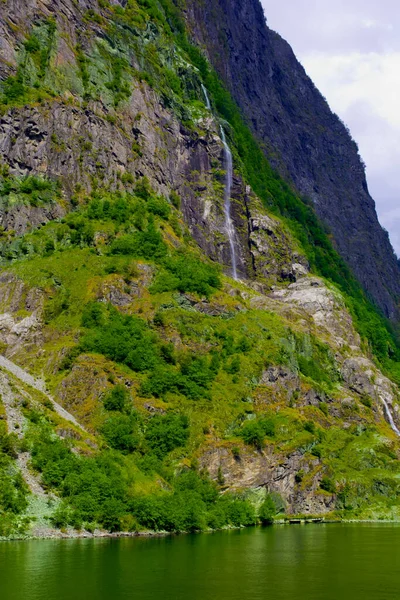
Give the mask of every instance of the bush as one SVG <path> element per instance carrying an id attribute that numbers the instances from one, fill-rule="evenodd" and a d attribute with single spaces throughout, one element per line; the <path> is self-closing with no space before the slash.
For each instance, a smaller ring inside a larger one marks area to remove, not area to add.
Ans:
<path id="1" fill-rule="evenodd" d="M 21 472 L 16 472 L 12 461 L 17 457 L 17 447 L 18 439 L 15 434 L 7 434 L 6 428 L 4 423 L 0 421 L 0 513 L 1 517 L 0 522 L 0 535 L 7 535 L 12 532 L 14 524 L 14 517 L 21 514 L 26 508 L 28 504 L 27 500 L 28 488 L 22 477 Z"/>
<path id="2" fill-rule="evenodd" d="M 314 445 L 311 450 L 311 454 L 315 456 L 320 459 L 321 459 L 322 455 L 322 447 L 319 445 Z"/>
<path id="3" fill-rule="evenodd" d="M 325 491 L 329 493 L 334 494 L 336 493 L 336 486 L 333 480 L 327 476 L 323 476 L 320 483 L 320 488 Z"/>
<path id="4" fill-rule="evenodd" d="M 5 429 L 0 428 L 0 458 L 2 453 L 12 458 L 17 458 L 18 452 L 17 454 L 18 436 L 14 433 L 8 434 Z"/>
<path id="5" fill-rule="evenodd" d="M 237 498 L 226 496 L 221 499 L 221 501 L 226 517 L 227 523 L 235 527 L 255 525 L 257 521 L 255 510 L 253 506 L 248 501 Z"/>
<path id="6" fill-rule="evenodd" d="M 140 440 L 136 417 L 133 415 L 115 414 L 107 419 L 101 428 L 101 432 L 111 448 L 118 450 L 124 453 L 129 453 L 134 451 L 139 446 Z"/>
<path id="7" fill-rule="evenodd" d="M 148 445 L 152 452 L 160 459 L 164 458 L 167 454 L 176 448 L 185 446 L 189 437 L 189 422 L 187 417 L 170 413 L 164 416 L 160 415 L 156 415 L 148 422 L 145 434 L 145 438 Z"/>
<path id="8" fill-rule="evenodd" d="M 121 521 L 123 516 L 126 512 L 126 508 L 123 501 L 113 497 L 106 499 L 103 504 L 102 509 L 101 520 L 103 527 L 109 531 L 113 532 L 121 530 Z"/>
<path id="9" fill-rule="evenodd" d="M 368 408 L 372 408 L 372 400 L 369 396 L 365 395 L 362 395 L 360 399 L 361 403 Z"/>
<path id="10" fill-rule="evenodd" d="M 175 208 L 179 210 L 180 209 L 181 201 L 180 197 L 175 191 L 171 191 L 169 197 L 172 204 Z"/>
<path id="11" fill-rule="evenodd" d="M 141 385 L 140 394 L 145 397 L 163 397 L 169 392 L 173 392 L 181 394 L 192 400 L 199 400 L 203 398 L 210 399 L 209 389 L 209 385 L 214 376 L 210 371 L 204 372 L 196 372 L 194 369 L 187 373 L 179 372 L 170 367 L 164 366 L 153 371 L 146 381 Z"/>
<path id="12" fill-rule="evenodd" d="M 3 83 L 3 95 L 5 104 L 13 104 L 23 100 L 27 90 L 20 79 L 15 76 L 9 76 Z"/>
<path id="13" fill-rule="evenodd" d="M 312 379 L 316 382 L 320 383 L 325 382 L 329 382 L 329 375 L 318 363 L 315 359 L 308 359 L 303 356 L 298 356 L 298 362 L 300 371 L 303 375 Z"/>
<path id="14" fill-rule="evenodd" d="M 245 424 L 240 431 L 240 435 L 246 444 L 255 446 L 257 449 L 261 449 L 264 444 L 265 435 L 264 431 L 259 422 L 255 421 L 250 421 Z"/>
<path id="15" fill-rule="evenodd" d="M 221 281 L 218 267 L 201 261 L 201 260 L 193 255 L 181 252 L 183 253 L 176 253 L 173 257 L 165 259 L 163 263 L 163 267 L 151 289 L 152 293 L 157 293 L 169 291 L 190 292 L 194 292 L 209 297 L 213 292 L 221 287 Z"/>
<path id="16" fill-rule="evenodd" d="M 19 178 L 8 174 L 0 174 L 0 198 L 3 204 L 6 208 L 10 203 L 25 204 L 33 206 L 41 206 L 56 201 L 60 195 L 60 191 L 59 182 L 37 176 L 31 175 Z"/>
<path id="17" fill-rule="evenodd" d="M 257 420 L 247 421 L 239 431 L 239 434 L 246 444 L 255 446 L 257 449 L 261 449 L 264 444 L 265 436 L 272 437 L 275 435 L 275 426 L 273 421 L 269 419 L 263 419 L 261 420 Z"/>
<path id="18" fill-rule="evenodd" d="M 133 234 L 128 234 L 116 239 L 111 245 L 110 249 L 110 253 L 114 255 L 129 255 L 143 258 L 147 260 L 159 260 L 167 255 L 167 249 L 162 237 L 155 227 L 154 223 L 150 221 L 146 230 L 137 232 Z"/>
<path id="19" fill-rule="evenodd" d="M 105 313 L 99 303 L 91 303 L 85 308 L 82 324 L 92 329 L 82 339 L 80 344 L 81 350 L 102 354 L 111 360 L 125 364 L 135 371 L 142 372 L 153 368 L 160 360 L 157 336 L 151 331 L 143 320 L 137 317 L 126 315 L 121 315 L 116 309 L 111 308 Z"/>
<path id="20" fill-rule="evenodd" d="M 161 217 L 162 219 L 167 220 L 170 214 L 171 209 L 167 202 L 162 198 L 156 197 L 158 198 L 151 198 L 147 203 L 147 208 L 149 212 L 153 214 Z"/>
<path id="21" fill-rule="evenodd" d="M 129 393 L 126 388 L 122 385 L 115 385 L 111 391 L 107 393 L 103 401 L 104 407 L 107 411 L 117 411 L 122 412 L 124 411 L 129 400 Z"/>
<path id="22" fill-rule="evenodd" d="M 308 421 L 304 423 L 304 430 L 314 435 L 316 432 L 316 427 L 314 422 L 312 421 Z"/>
<path id="23" fill-rule="evenodd" d="M 259 510 L 259 514 L 258 515 L 260 520 L 263 525 L 272 524 L 277 511 L 275 503 L 269 493 L 266 498 L 262 504 Z"/>
<path id="24" fill-rule="evenodd" d="M 103 311 L 103 307 L 100 303 L 96 302 L 89 302 L 85 307 L 82 314 L 82 318 L 81 323 L 83 327 L 90 328 L 95 328 L 103 326 L 105 322 L 105 317 Z"/>

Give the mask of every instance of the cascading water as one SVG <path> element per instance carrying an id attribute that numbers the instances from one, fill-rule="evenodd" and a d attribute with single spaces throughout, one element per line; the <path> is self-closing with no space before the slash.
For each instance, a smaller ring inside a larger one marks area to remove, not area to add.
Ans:
<path id="1" fill-rule="evenodd" d="M 233 167 L 232 154 L 226 139 L 225 133 L 221 125 L 221 137 L 224 148 L 224 159 L 226 171 L 224 198 L 225 224 L 226 231 L 228 236 L 230 247 L 232 270 L 232 275 L 235 280 L 237 280 L 237 262 L 234 238 L 235 232 L 231 216 L 231 193 L 233 178 Z M 207 110 L 212 111 L 212 108 L 206 87 L 202 83 L 201 86 L 204 96 Z"/>
<path id="2" fill-rule="evenodd" d="M 221 137 L 224 148 L 224 155 L 226 172 L 225 183 L 224 203 L 225 215 L 225 225 L 229 241 L 230 247 L 232 270 L 232 275 L 235 280 L 237 280 L 237 263 L 234 238 L 235 233 L 231 217 L 231 191 L 233 179 L 233 167 L 232 154 L 226 139 L 225 133 L 221 125 Z"/>
<path id="3" fill-rule="evenodd" d="M 207 90 L 203 84 L 201 84 L 201 87 L 205 98 L 206 104 L 206 106 L 207 110 L 211 111 L 212 109 L 208 94 Z"/>
<path id="4" fill-rule="evenodd" d="M 397 427 L 395 423 L 391 412 L 388 404 L 385 399 L 381 398 L 383 405 L 384 405 L 385 411 L 391 427 L 394 432 L 399 436 L 400 436 L 400 431 Z"/>

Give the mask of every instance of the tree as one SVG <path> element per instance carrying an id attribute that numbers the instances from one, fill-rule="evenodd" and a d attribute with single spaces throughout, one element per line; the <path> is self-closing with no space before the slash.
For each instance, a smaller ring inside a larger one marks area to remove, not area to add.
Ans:
<path id="1" fill-rule="evenodd" d="M 269 493 L 260 508 L 259 513 L 259 518 L 262 524 L 264 525 L 273 524 L 273 519 L 277 511 L 275 503 L 273 499 Z"/>

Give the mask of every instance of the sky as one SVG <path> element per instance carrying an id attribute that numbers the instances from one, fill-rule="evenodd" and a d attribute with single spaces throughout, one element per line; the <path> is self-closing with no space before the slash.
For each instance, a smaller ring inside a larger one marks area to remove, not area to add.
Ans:
<path id="1" fill-rule="evenodd" d="M 367 166 L 367 177 L 370 192 L 375 201 L 380 222 L 388 231 L 396 253 L 400 256 L 400 2 L 396 0 L 285 0 L 262 0 L 269 27 L 281 34 L 291 45 L 296 55 L 316 85 L 328 101 L 331 107 L 349 127 L 353 137 L 359 146 L 360 153 Z"/>

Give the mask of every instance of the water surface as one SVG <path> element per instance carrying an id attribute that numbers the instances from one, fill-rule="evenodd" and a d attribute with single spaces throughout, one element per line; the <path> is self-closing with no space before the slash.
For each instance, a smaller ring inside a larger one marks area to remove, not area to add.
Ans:
<path id="1" fill-rule="evenodd" d="M 153 539 L 83 540 L 50 540 L 0 543 L 0 600 L 159 600 L 388 600 L 400 598 L 400 526 L 359 524 L 330 525 L 289 526 Z"/>

